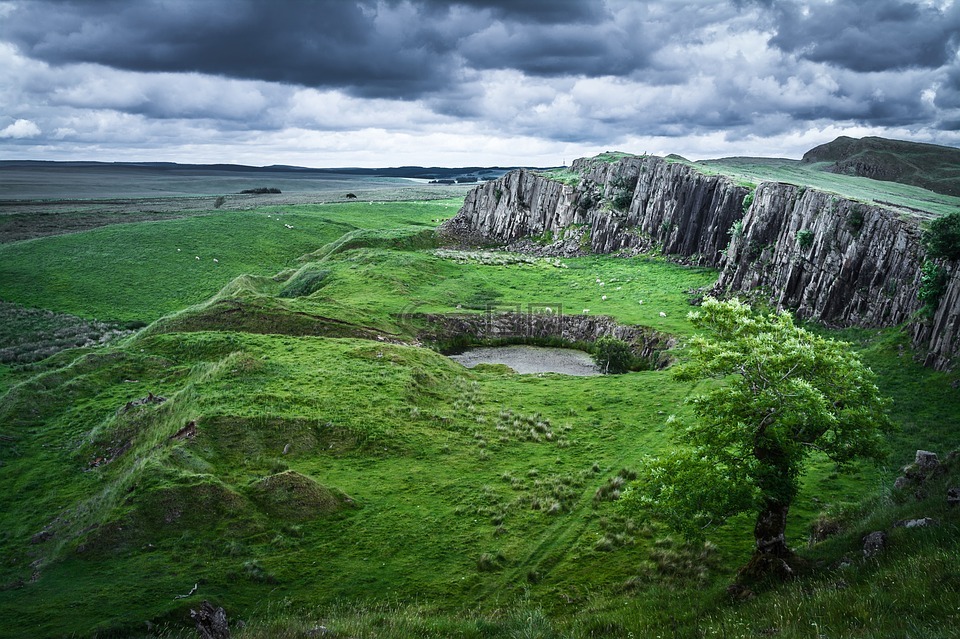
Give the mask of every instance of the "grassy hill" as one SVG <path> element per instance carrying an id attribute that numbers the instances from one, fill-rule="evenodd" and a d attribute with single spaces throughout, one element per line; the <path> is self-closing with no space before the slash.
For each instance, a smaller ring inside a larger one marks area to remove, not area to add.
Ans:
<path id="1" fill-rule="evenodd" d="M 792 544 L 802 548 L 818 516 L 835 522 L 838 534 L 805 550 L 810 574 L 744 602 L 732 601 L 725 589 L 750 551 L 752 521 L 737 519 L 700 544 L 687 543 L 657 523 L 621 511 L 612 491 L 628 486 L 645 457 L 673 446 L 667 420 L 698 388 L 657 370 L 588 378 L 515 374 L 500 365 L 467 370 L 419 341 L 418 314 L 501 308 L 587 310 L 684 338 L 693 330 L 685 319 L 691 297 L 717 275 L 648 258 L 587 257 L 563 260 L 448 250 L 436 246 L 430 229 L 457 211 L 457 202 L 436 202 L 331 204 L 276 208 L 116 226 L 0 246 L 3 309 L 35 306 L 92 320 L 138 320 L 151 325 L 108 346 L 70 350 L 33 364 L 5 364 L 0 372 L 0 562 L 0 637 L 191 636 L 187 612 L 205 598 L 225 607 L 240 637 L 543 637 L 562 636 L 795 637 L 824 636 L 952 636 L 960 607 L 957 510 L 947 508 L 941 494 L 958 478 L 955 469 L 926 486 L 923 500 L 890 488 L 892 478 L 918 447 L 945 452 L 960 445 L 960 403 L 952 377 L 916 366 L 897 331 L 855 330 L 828 334 L 849 340 L 878 373 L 899 427 L 888 468 L 857 467 L 847 474 L 820 460 L 807 476 L 788 525 Z M 877 527 L 892 531 L 890 553 L 863 561 L 859 538 Z M 921 530 L 893 529 L 896 520 L 922 516 L 936 517 L 940 525 Z"/>
<path id="2" fill-rule="evenodd" d="M 960 197 L 960 149 L 950 147 L 872 137 L 857 139 L 842 136 L 831 142 L 814 148 L 803 155 L 804 163 L 826 163 L 821 170 L 917 186 L 938 193 Z"/>

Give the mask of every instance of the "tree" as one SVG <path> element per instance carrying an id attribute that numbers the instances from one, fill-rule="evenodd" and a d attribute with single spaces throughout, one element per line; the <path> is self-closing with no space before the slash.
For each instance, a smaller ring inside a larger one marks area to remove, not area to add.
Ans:
<path id="1" fill-rule="evenodd" d="M 931 221 L 923 233 L 922 242 L 931 258 L 945 258 L 951 260 L 960 259 L 960 211 L 955 211 Z"/>
<path id="2" fill-rule="evenodd" d="M 756 512 L 754 555 L 741 573 L 745 576 L 790 576 L 792 554 L 786 542 L 786 518 L 806 463 L 815 452 L 842 466 L 858 458 L 879 459 L 884 455 L 884 435 L 892 428 L 886 413 L 886 402 L 874 383 L 874 374 L 861 363 L 849 344 L 820 337 L 795 325 L 790 313 L 758 315 L 737 299 L 724 302 L 708 297 L 699 311 L 690 313 L 690 321 L 708 334 L 693 338 L 688 345 L 689 359 L 674 374 L 681 380 L 715 380 L 706 393 L 691 399 L 694 420 L 670 419 L 682 425 L 677 438 L 685 445 L 669 456 L 650 461 L 627 501 L 652 510 L 689 537 L 702 535 L 704 530 L 742 512 Z"/>

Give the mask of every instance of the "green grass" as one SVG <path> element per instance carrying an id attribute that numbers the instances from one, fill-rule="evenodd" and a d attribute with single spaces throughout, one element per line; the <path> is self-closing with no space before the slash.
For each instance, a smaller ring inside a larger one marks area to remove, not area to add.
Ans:
<path id="1" fill-rule="evenodd" d="M 458 205 L 453 200 L 414 204 L 398 203 L 319 205 L 248 211 L 226 211 L 191 218 L 132 224 L 119 224 L 84 232 L 0 245 L 0 300 L 105 321 L 152 321 L 163 315 L 207 299 L 233 278 L 242 274 L 271 275 L 296 263 L 296 258 L 340 237 L 348 231 L 398 225 L 436 225 L 431 220 L 454 215 Z"/>
<path id="2" fill-rule="evenodd" d="M 160 636 L 188 636 L 186 612 L 205 598 L 226 606 L 231 619 L 251 622 L 238 637 L 300 636 L 321 624 L 343 637 L 652 636 L 741 636 L 775 626 L 783 636 L 810 636 L 810 622 L 829 617 L 831 633 L 851 631 L 858 607 L 898 633 L 956 619 L 948 595 L 912 611 L 834 594 L 827 572 L 739 607 L 727 604 L 723 589 L 750 552 L 752 522 L 744 517 L 709 535 L 714 547 L 688 546 L 656 523 L 626 516 L 609 497 L 614 488 L 627 486 L 643 458 L 673 446 L 667 421 L 697 389 L 659 370 L 590 378 L 513 374 L 500 366 L 467 370 L 415 341 L 415 313 L 550 308 L 604 315 L 686 336 L 690 291 L 711 284 L 717 273 L 644 258 L 591 257 L 559 260 L 437 250 L 424 230 L 455 213 L 456 203 L 297 206 L 275 222 L 262 211 L 124 226 L 0 247 L 23 270 L 33 251 L 53 261 L 46 279 L 64 271 L 85 285 L 82 300 L 95 318 L 118 306 L 133 319 L 178 311 L 124 344 L 86 351 L 67 351 L 25 369 L 0 368 L 0 385 L 13 386 L 0 401 L 0 615 L 18 623 L 0 628 L 3 637 L 138 635 L 155 622 Z M 844 475 L 823 461 L 813 464 L 788 522 L 791 543 L 802 544 L 811 521 L 825 508 L 851 504 L 889 484 L 892 472 L 922 446 L 943 452 L 960 444 L 960 401 L 951 387 L 954 376 L 919 368 L 896 331 L 844 331 L 879 374 L 902 429 L 894 439 L 890 469 L 861 468 Z M 191 262 L 168 276 L 181 287 L 196 285 L 195 294 L 134 295 L 157 270 L 144 268 L 122 281 L 94 265 L 105 255 L 116 265 L 129 257 L 184 246 L 189 238 L 219 243 L 230 269 L 201 278 Z M 957 569 L 954 548 L 935 535 L 884 565 L 858 567 L 845 579 L 859 596 L 908 596 L 894 585 L 926 557 L 938 559 L 938 569 L 907 582 L 930 593 L 937 578 L 951 584 Z M 13 299 L 77 313 L 75 292 L 3 280 Z M 810 555 L 825 562 L 856 549 L 859 523 L 843 539 Z M 151 242 L 114 249 L 101 243 L 140 237 Z M 903 503 L 879 502 L 895 518 L 909 509 Z M 304 235 L 292 243 L 283 222 Z"/>
<path id="3" fill-rule="evenodd" d="M 754 185 L 763 181 L 781 182 L 814 188 L 823 191 L 840 195 L 846 198 L 889 208 L 907 216 L 929 219 L 954 211 L 960 206 L 960 198 L 937 193 L 915 186 L 832 173 L 825 171 L 826 163 L 806 163 L 799 161 L 776 158 L 727 158 L 695 162 L 682 161 L 704 173 L 727 175 L 743 184 Z"/>

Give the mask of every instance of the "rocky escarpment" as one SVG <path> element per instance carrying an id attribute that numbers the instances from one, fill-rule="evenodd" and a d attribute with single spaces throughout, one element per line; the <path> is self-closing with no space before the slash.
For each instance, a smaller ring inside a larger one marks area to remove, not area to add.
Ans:
<path id="1" fill-rule="evenodd" d="M 564 237 L 575 237 L 578 243 L 596 253 L 612 253 L 623 249 L 644 250 L 656 249 L 701 265 L 718 266 L 721 252 L 729 241 L 729 229 L 742 214 L 743 200 L 750 191 L 722 177 L 705 175 L 686 165 L 651 156 L 629 157 L 613 163 L 577 160 L 570 169 L 583 177 L 576 186 L 567 185 L 525 170 L 515 171 L 496 181 L 487 183 L 468 194 L 461 212 L 440 229 L 445 237 L 476 244 L 505 244 L 533 236 L 563 241 Z"/>
<path id="2" fill-rule="evenodd" d="M 847 200 L 825 193 L 785 184 L 763 183 L 757 187 L 752 205 L 732 235 L 717 288 L 723 291 L 763 291 L 778 308 L 790 308 L 800 317 L 818 319 L 828 324 L 843 326 L 894 326 L 906 321 L 922 307 L 917 297 L 917 278 L 924 256 L 916 223 L 900 218 L 883 209 Z"/>
<path id="3" fill-rule="evenodd" d="M 715 292 L 759 295 L 801 317 L 820 320 L 830 325 L 880 327 L 910 324 L 915 347 L 922 351 L 927 364 L 945 371 L 960 350 L 960 269 L 952 269 L 943 297 L 932 318 L 920 316 L 920 267 L 928 257 L 920 242 L 919 222 L 886 209 L 789 184 L 761 183 L 754 192 L 722 176 L 706 175 L 688 164 L 647 156 L 632 156 L 610 162 L 588 159 L 575 161 L 565 183 L 528 171 L 516 171 L 473 190 L 458 215 L 441 227 L 441 236 L 470 243 L 503 245 L 534 237 L 543 250 L 570 254 L 570 242 L 595 253 L 658 251 L 687 263 L 718 267 L 721 271 Z"/>

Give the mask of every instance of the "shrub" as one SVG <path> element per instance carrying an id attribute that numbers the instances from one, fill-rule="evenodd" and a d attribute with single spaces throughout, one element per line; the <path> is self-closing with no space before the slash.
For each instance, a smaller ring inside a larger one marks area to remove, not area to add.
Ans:
<path id="1" fill-rule="evenodd" d="M 814 239 L 814 232 L 808 229 L 801 229 L 796 234 L 796 239 L 798 246 L 802 251 L 808 249 L 812 246 Z"/>
<path id="2" fill-rule="evenodd" d="M 743 201 L 742 209 L 745 215 L 754 201 L 755 191 L 750 191 L 745 197 Z"/>
<path id="3" fill-rule="evenodd" d="M 865 216 L 863 210 L 858 206 L 857 206 L 851 210 L 847 218 L 847 225 L 854 233 L 858 233 L 862 228 L 865 222 Z"/>
<path id="4" fill-rule="evenodd" d="M 960 211 L 956 211 L 932 221 L 923 233 L 922 242 L 931 258 L 945 258 L 951 260 L 957 260 L 960 256 Z"/>
<path id="5" fill-rule="evenodd" d="M 918 299 L 924 303 L 922 313 L 927 316 L 931 316 L 935 313 L 946 287 L 947 281 L 947 273 L 945 268 L 935 262 L 928 260 L 921 266 L 920 285 L 918 292 Z"/>
<path id="6" fill-rule="evenodd" d="M 604 374 L 618 374 L 628 372 L 634 364 L 634 356 L 630 344 L 612 336 L 607 335 L 599 338 L 594 344 L 594 351 L 593 356 L 597 365 Z"/>

